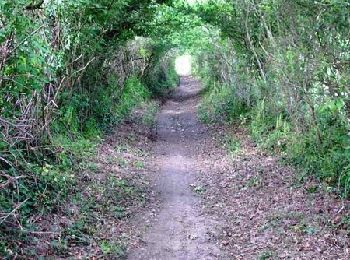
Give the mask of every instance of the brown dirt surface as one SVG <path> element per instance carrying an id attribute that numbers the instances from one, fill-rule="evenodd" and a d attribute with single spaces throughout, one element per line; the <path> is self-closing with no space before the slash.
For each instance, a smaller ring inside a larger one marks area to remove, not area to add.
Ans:
<path id="1" fill-rule="evenodd" d="M 211 138 L 202 141 L 202 145 L 199 149 L 197 160 L 202 170 L 197 180 L 197 185 L 203 187 L 202 201 L 205 206 L 205 212 L 221 218 L 222 227 L 220 239 L 233 259 L 350 259 L 350 250 L 349 201 L 339 199 L 337 195 L 327 192 L 319 182 L 309 179 L 302 183 L 296 179 L 297 174 L 296 170 L 282 164 L 280 158 L 266 153 L 257 147 L 245 130 L 240 127 L 221 127 L 215 126 L 210 128 Z M 222 148 L 226 138 L 230 138 L 240 144 L 236 152 L 230 154 L 227 150 Z"/>
<path id="2" fill-rule="evenodd" d="M 258 148 L 243 128 L 238 126 L 205 126 L 198 122 L 196 114 L 198 104 L 199 82 L 191 78 L 183 78 L 181 86 L 164 106 L 158 118 L 158 138 L 155 144 L 155 153 L 159 176 L 157 184 L 162 202 L 148 228 L 144 229 L 145 234 L 141 238 L 137 248 L 130 251 L 129 259 L 346 259 L 350 259 L 349 245 L 350 223 L 348 201 L 339 199 L 337 195 L 329 192 L 317 181 L 310 179 L 303 182 L 298 181 L 296 170 L 282 164 L 278 156 L 269 154 Z M 140 229 L 143 220 L 135 221 L 135 229 Z M 230 150 L 228 140 L 233 140 L 235 148 Z"/>
<path id="3" fill-rule="evenodd" d="M 157 119 L 157 139 L 154 149 L 156 158 L 157 170 L 159 175 L 156 181 L 156 188 L 160 195 L 161 203 L 154 218 L 151 222 L 151 227 L 147 229 L 138 246 L 130 251 L 128 259 L 224 259 L 228 259 L 220 248 L 214 235 L 218 224 L 212 216 L 202 214 L 199 197 L 193 191 L 195 178 L 199 171 L 196 161 L 196 148 L 201 145 L 202 139 L 207 135 L 206 128 L 198 121 L 196 113 L 199 99 L 200 85 L 193 78 L 185 77 L 181 80 L 181 86 L 175 90 L 171 97 L 164 105 Z M 135 229 L 141 229 L 144 222 L 141 217 L 135 224 Z"/>

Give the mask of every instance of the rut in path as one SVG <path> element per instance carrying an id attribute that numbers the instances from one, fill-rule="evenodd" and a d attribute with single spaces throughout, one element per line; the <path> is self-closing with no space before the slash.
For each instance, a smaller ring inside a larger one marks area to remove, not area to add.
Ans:
<path id="1" fill-rule="evenodd" d="M 157 182 L 157 186 L 162 197 L 162 204 L 161 209 L 155 221 L 143 239 L 145 245 L 130 253 L 128 259 L 223 259 L 222 253 L 210 236 L 210 230 L 215 228 L 215 222 L 207 216 L 202 216 L 199 209 L 199 199 L 191 189 L 191 185 L 194 181 L 194 176 L 197 170 L 195 164 L 196 147 L 201 146 L 201 139 L 207 134 L 205 128 L 197 119 L 197 109 L 200 86 L 199 82 L 189 77 L 183 77 L 181 81 L 180 87 L 175 90 L 171 98 L 164 106 L 157 119 L 157 140 L 155 152 L 159 169 L 159 178 Z"/>

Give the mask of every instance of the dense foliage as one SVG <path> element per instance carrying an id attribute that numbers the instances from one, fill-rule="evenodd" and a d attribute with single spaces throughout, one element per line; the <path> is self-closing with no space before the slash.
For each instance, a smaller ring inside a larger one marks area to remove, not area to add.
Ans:
<path id="1" fill-rule="evenodd" d="M 255 139 L 265 147 L 283 152 L 285 158 L 305 169 L 305 173 L 310 173 L 332 185 L 337 186 L 347 195 L 350 187 L 350 112 L 349 108 L 350 58 L 350 21 L 349 2 L 345 0 L 297 1 L 274 0 L 238 1 L 210 1 L 197 7 L 198 14 L 209 23 L 220 29 L 220 33 L 212 43 L 210 51 L 204 51 L 199 58 L 199 72 L 207 81 L 210 91 L 201 108 L 201 116 L 208 121 L 215 121 L 223 117 L 230 120 L 239 118 L 248 123 Z"/>

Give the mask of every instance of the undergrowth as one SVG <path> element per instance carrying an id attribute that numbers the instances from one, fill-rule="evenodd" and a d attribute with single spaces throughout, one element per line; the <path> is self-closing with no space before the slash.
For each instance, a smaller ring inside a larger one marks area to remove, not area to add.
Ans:
<path id="1" fill-rule="evenodd" d="M 179 85 L 179 77 L 175 69 L 175 62 L 170 60 L 168 66 L 164 69 L 161 64 L 155 64 L 150 70 L 149 74 L 145 77 L 144 81 L 147 86 L 149 86 L 149 88 L 151 92 L 154 97 L 162 97 L 166 95 L 169 91 Z"/>
<path id="2" fill-rule="evenodd" d="M 310 117 L 309 121 L 304 124 L 310 126 L 302 130 L 294 128 L 290 118 L 282 113 L 275 114 L 273 107 L 264 100 L 259 101 L 249 109 L 236 100 L 232 93 L 234 88 L 227 86 L 219 86 L 214 84 L 207 88 L 207 92 L 204 96 L 199 108 L 199 118 L 206 123 L 231 122 L 242 124 L 249 129 L 253 138 L 258 144 L 262 148 L 281 154 L 283 159 L 287 162 L 295 166 L 298 170 L 303 172 L 302 176 L 312 176 L 327 184 L 329 187 L 333 187 L 333 191 L 339 192 L 344 196 L 349 196 L 350 192 L 350 147 L 349 128 L 348 123 L 345 118 L 341 116 L 342 105 L 336 102 L 331 102 L 318 106 L 315 112 L 317 119 L 317 124 L 314 123 Z M 230 139 L 225 145 L 230 149 L 238 149 L 235 142 L 231 143 Z"/>
<path id="3" fill-rule="evenodd" d="M 63 236 L 57 241 L 52 241 L 52 247 L 56 248 L 54 254 L 65 255 L 66 249 L 75 243 L 85 243 L 84 237 L 92 234 L 96 223 L 94 215 L 105 211 L 113 215 L 116 219 L 125 217 L 125 210 L 121 205 L 127 205 L 128 201 L 138 200 L 140 196 L 135 194 L 134 188 L 122 180 L 110 179 L 98 184 L 95 192 L 100 193 L 90 198 L 82 198 L 79 181 L 81 172 L 86 170 L 87 161 L 96 156 L 96 147 L 102 141 L 101 136 L 116 124 L 121 123 L 136 107 L 145 106 L 146 108 L 141 117 L 141 123 L 149 127 L 153 125 L 158 106 L 158 102 L 150 102 L 151 93 L 149 89 L 143 85 L 137 77 L 132 77 L 126 81 L 123 91 L 115 94 L 117 99 L 110 98 L 112 88 L 101 88 L 96 99 L 87 98 L 82 95 L 63 101 L 59 116 L 52 125 L 50 141 L 28 154 L 26 149 L 10 148 L 1 143 L 2 153 L 6 153 L 6 161 L 1 162 L 5 168 L 1 173 L 1 187 L 7 187 L 0 190 L 0 206 L 3 213 L 0 217 L 0 255 L 10 258 L 17 255 L 37 257 L 36 253 L 31 253 L 31 247 L 23 246 L 32 244 L 32 233 L 38 229 L 36 216 L 52 214 L 59 212 L 72 196 L 79 197 L 81 211 L 81 218 L 76 220 Z M 117 245 L 107 241 L 100 241 L 101 249 L 105 255 L 123 255 L 122 245 Z M 85 115 L 85 107 L 93 108 L 88 118 Z M 95 197 L 103 197 L 103 203 L 95 201 Z M 85 219 L 86 215 L 92 217 L 92 219 Z M 90 169 L 95 166 L 89 164 Z M 90 209 L 94 212 L 91 216 Z"/>
<path id="4" fill-rule="evenodd" d="M 235 97 L 234 92 L 234 88 L 227 85 L 221 86 L 214 82 L 209 81 L 205 83 L 205 87 L 202 101 L 199 107 L 198 112 L 199 117 L 201 121 L 211 124 L 212 123 L 222 122 L 229 121 L 237 117 L 244 112 L 246 108 L 245 108 L 243 104 L 239 104 Z"/>

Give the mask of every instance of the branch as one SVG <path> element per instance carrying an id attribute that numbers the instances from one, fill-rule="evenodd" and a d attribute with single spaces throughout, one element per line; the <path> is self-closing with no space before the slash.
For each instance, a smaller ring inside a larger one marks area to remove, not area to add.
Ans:
<path id="1" fill-rule="evenodd" d="M 6 219 L 12 215 L 14 215 L 16 211 L 22 207 L 29 199 L 28 197 L 26 200 L 18 204 L 11 212 L 6 214 L 0 218 L 0 224 L 2 224 Z"/>
<path id="2" fill-rule="evenodd" d="M 12 164 L 10 163 L 12 162 L 10 162 L 4 158 L 0 156 L 0 161 L 1 161 L 7 165 L 12 168 L 14 168 Z"/>
<path id="3" fill-rule="evenodd" d="M 19 43 L 9 52 L 8 56 L 10 56 L 23 44 L 31 37 L 39 31 L 45 26 L 43 25 L 41 25 L 41 26 L 32 32 Z"/>
<path id="4" fill-rule="evenodd" d="M 0 176 L 8 179 L 7 181 L 1 184 L 0 185 L 0 190 L 3 189 L 9 185 L 18 181 L 19 179 L 26 178 L 26 176 L 21 176 L 13 177 L 4 173 L 5 174 L 0 174 Z"/>
<path id="5" fill-rule="evenodd" d="M 77 74 L 85 70 L 90 64 L 91 63 L 97 58 L 95 57 L 89 61 L 88 62 L 84 67 L 73 73 L 71 77 L 72 77 Z"/>
<path id="6" fill-rule="evenodd" d="M 25 7 L 26 10 L 33 10 L 42 9 L 42 5 L 44 4 L 44 0 L 43 0 L 39 1 L 39 2 L 35 4 L 36 3 L 33 3 Z"/>

